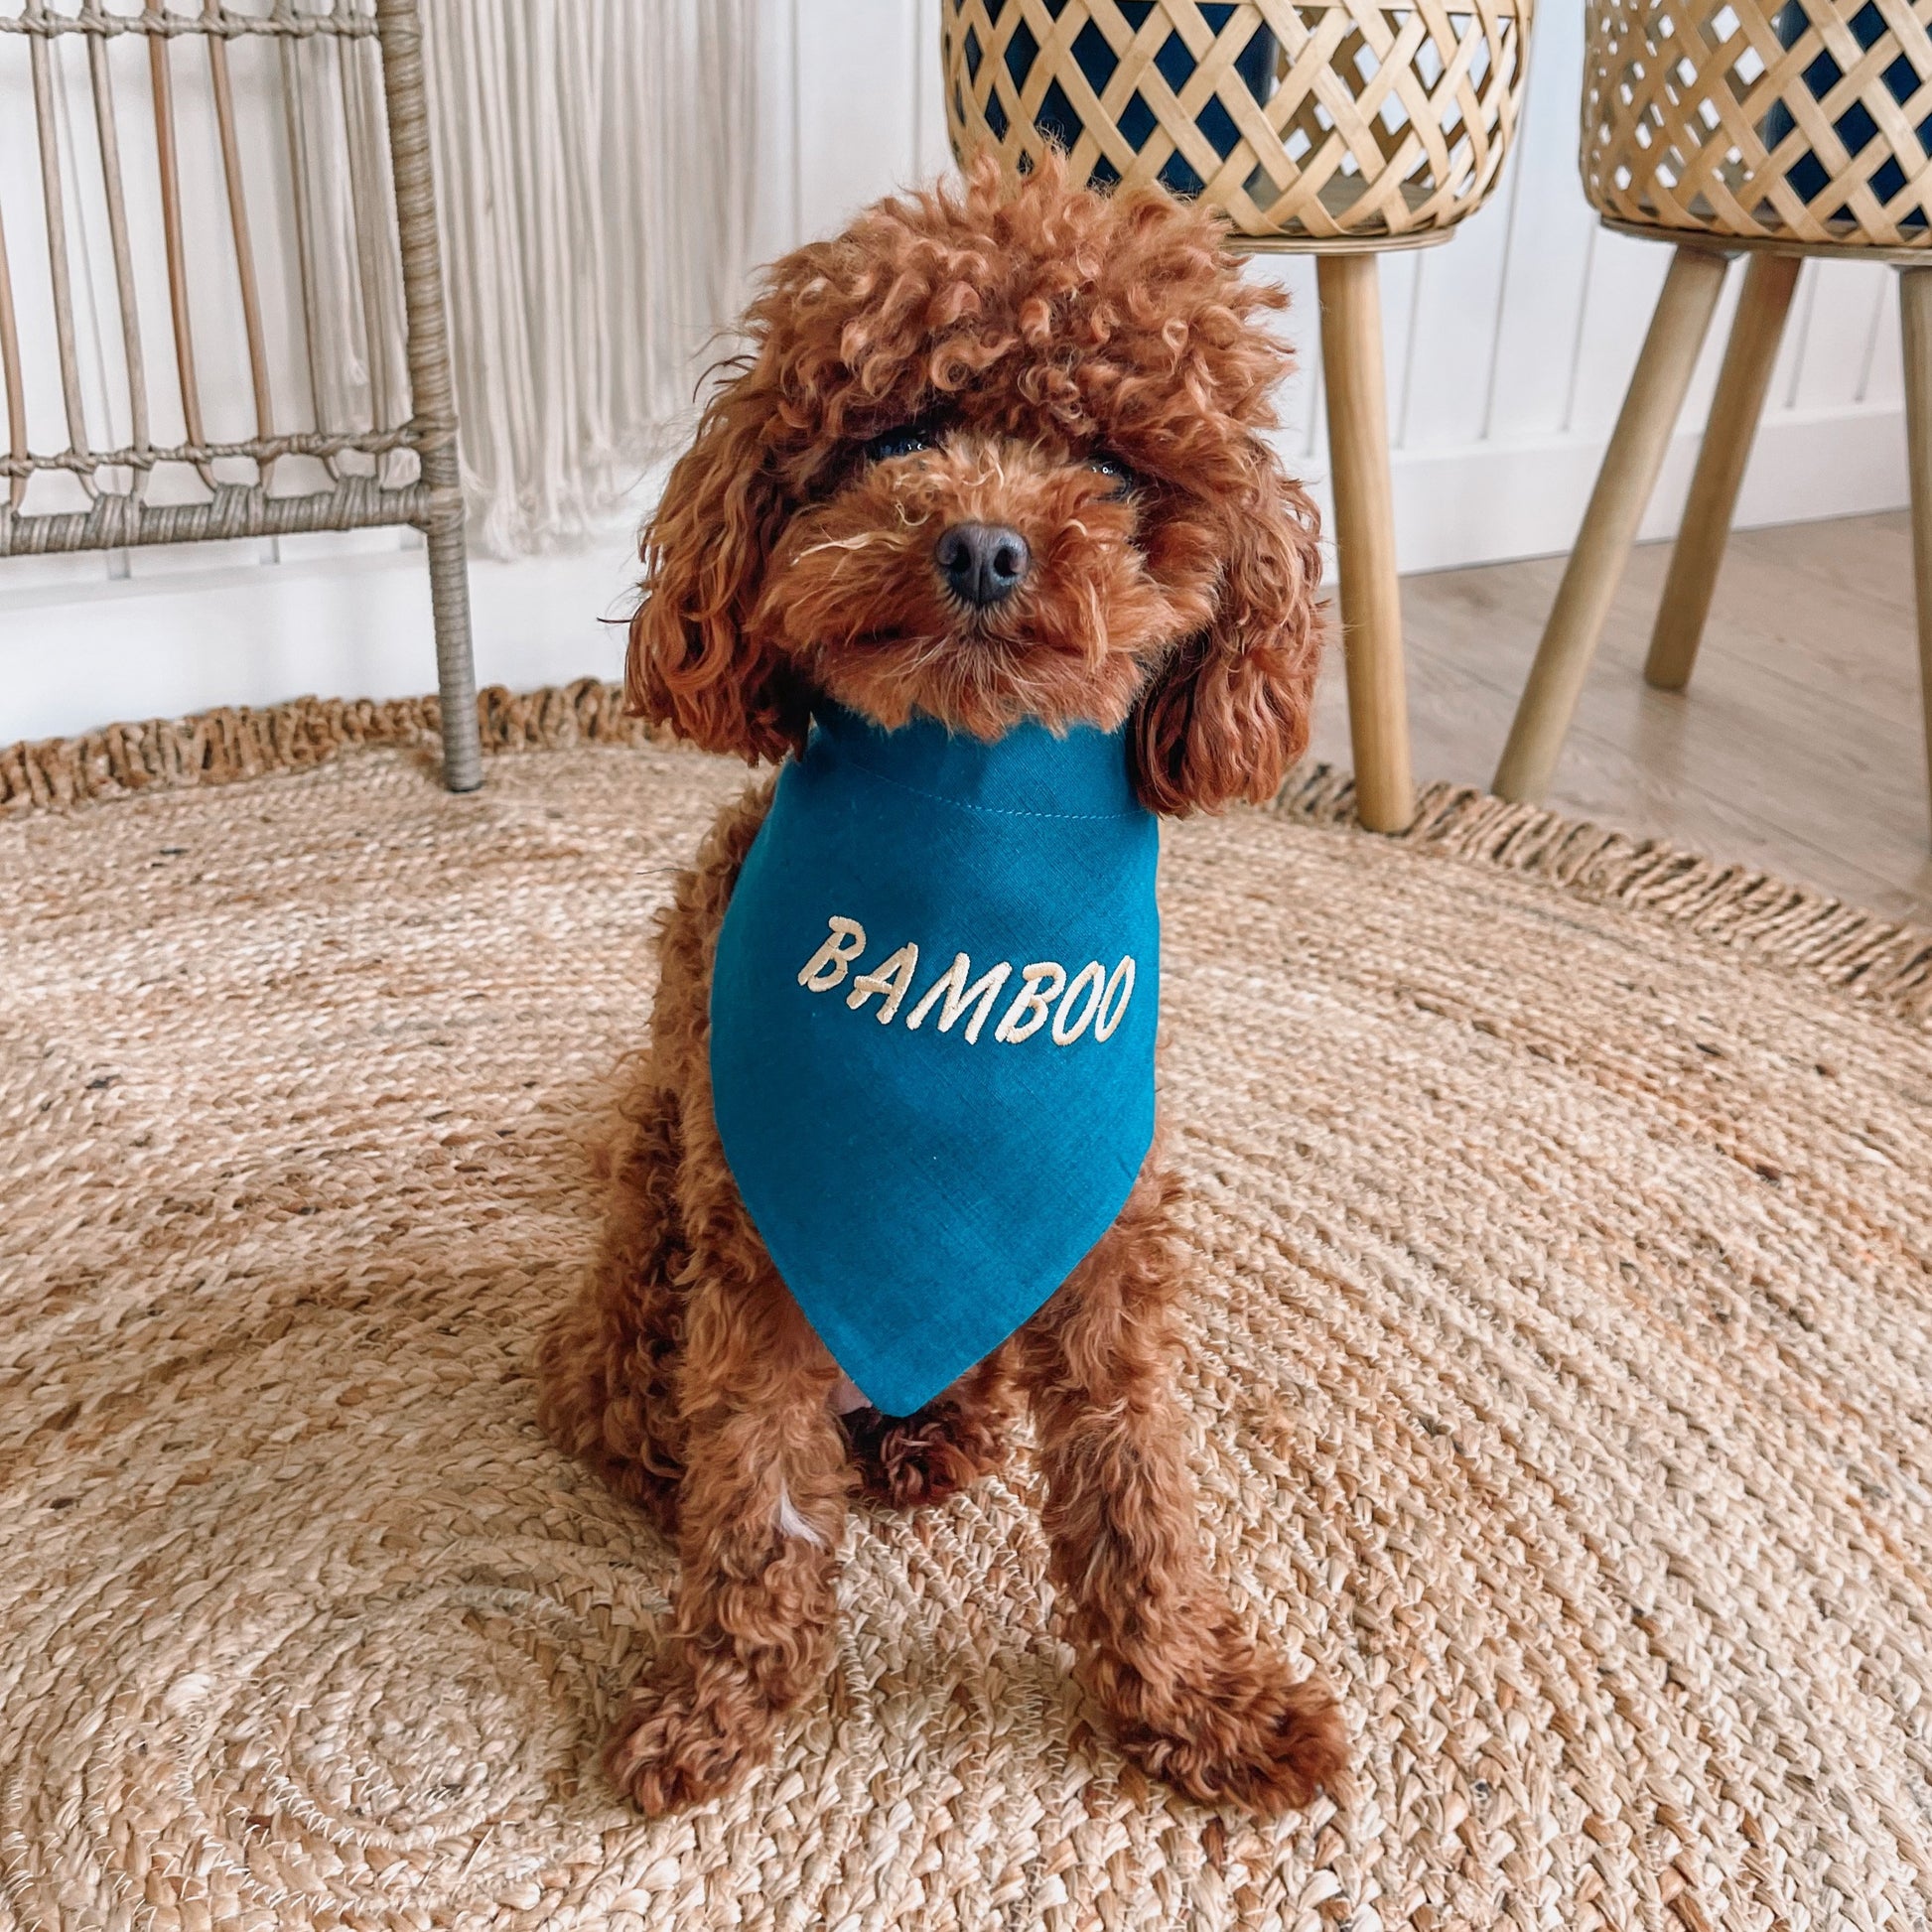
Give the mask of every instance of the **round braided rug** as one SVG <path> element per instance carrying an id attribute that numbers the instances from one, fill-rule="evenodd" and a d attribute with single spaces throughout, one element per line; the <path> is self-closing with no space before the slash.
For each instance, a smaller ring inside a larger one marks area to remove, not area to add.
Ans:
<path id="1" fill-rule="evenodd" d="M 23 1927 L 1199 1928 L 1924 1928 L 1932 1895 L 1932 955 L 1926 939 L 1758 878 L 1474 796 L 1438 791 L 1403 842 L 1348 830 L 1344 788 L 1316 772 L 1276 809 L 1171 827 L 1165 860 L 1170 1104 L 1198 1281 L 1179 1377 L 1217 1569 L 1249 1612 L 1343 1693 L 1357 1761 L 1350 1788 L 1276 1827 L 1192 1807 L 1124 1766 L 1067 1678 L 1026 1462 L 930 1514 L 857 1514 L 847 1538 L 835 1671 L 746 1789 L 680 1818 L 646 1824 L 602 1783 L 596 1748 L 663 1614 L 673 1564 L 658 1536 L 536 1431 L 531 1338 L 587 1259 L 599 1211 L 586 1146 L 607 1077 L 649 1014 L 651 912 L 741 769 L 621 740 L 614 694 L 594 686 L 494 707 L 486 789 L 451 799 L 420 748 L 425 708 L 300 707 L 0 757 L 0 1922 Z"/>

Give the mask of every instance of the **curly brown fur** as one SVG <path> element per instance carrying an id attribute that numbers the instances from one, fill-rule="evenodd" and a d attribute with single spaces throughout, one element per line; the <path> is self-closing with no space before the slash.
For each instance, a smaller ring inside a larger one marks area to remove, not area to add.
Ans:
<path id="1" fill-rule="evenodd" d="M 606 1155 L 607 1216 L 593 1275 L 602 1292 L 569 1303 L 544 1335 L 538 1356 L 539 1423 L 562 1448 L 586 1461 L 617 1492 L 645 1509 L 667 1535 L 673 1533 L 685 1446 L 676 1385 L 683 1338 L 681 1282 L 687 1259 L 675 1202 L 681 1154 L 675 1093 L 657 1082 L 647 1065 L 619 1104 L 622 1125 Z"/>
<path id="2" fill-rule="evenodd" d="M 1152 191 L 1107 200 L 1072 188 L 1051 161 L 1016 188 L 977 172 L 965 192 L 891 200 L 772 267 L 744 324 L 751 347 L 713 397 L 643 538 L 644 597 L 631 627 L 627 686 L 634 709 L 709 750 L 771 761 L 802 746 L 814 702 L 830 697 L 892 728 L 917 711 L 987 740 L 1022 719 L 1127 728 L 1134 779 L 1149 807 L 1172 814 L 1270 796 L 1305 744 L 1318 638 L 1316 517 L 1262 439 L 1287 352 L 1258 324 L 1281 297 L 1242 280 L 1211 217 Z M 843 1518 L 854 1491 L 898 1507 L 937 1502 L 999 1463 L 1014 1404 L 1024 1395 L 1038 1433 L 1052 1570 L 1079 1652 L 1079 1674 L 1129 1754 L 1193 1797 L 1269 1813 L 1304 1804 L 1345 1761 L 1337 1707 L 1244 1628 L 1209 1574 L 1173 1395 L 1173 1309 L 1185 1281 L 1157 1151 L 1111 1231 L 1021 1333 L 914 1417 L 833 1413 L 841 1374 L 781 1284 L 739 1199 L 711 1112 L 708 989 L 719 923 L 772 792 L 767 779 L 720 817 L 663 918 L 651 1037 L 621 1108 L 603 1242 L 580 1296 L 554 1318 L 539 1360 L 543 1427 L 677 1537 L 681 1567 L 671 1625 L 606 1750 L 611 1776 L 653 1814 L 720 1792 L 767 1754 L 778 1723 L 824 1679 Z M 1025 577 L 1001 602 L 974 604 L 944 569 L 941 537 L 971 521 L 1019 534 Z"/>
<path id="3" fill-rule="evenodd" d="M 1241 1628 L 1207 1570 L 1172 1388 L 1174 1303 L 1186 1280 L 1171 1221 L 1178 1184 L 1152 1160 L 1113 1227 L 1043 1311 L 1016 1338 L 1017 1369 L 1036 1422 L 1047 1496 L 1042 1515 L 1054 1583 L 1065 1604 L 1082 1683 L 1111 1718 L 1118 1742 L 1148 1770 L 1207 1803 L 1230 1800 L 1264 1813 L 1305 1805 L 1344 1761 L 1345 1733 L 1332 1698 L 1312 1684 L 1291 1682 L 1282 1661 Z"/>
<path id="4" fill-rule="evenodd" d="M 634 706 L 706 748 L 759 760 L 800 746 L 817 691 L 894 725 L 914 706 L 987 737 L 1022 717 L 1115 725 L 1132 710 L 1137 781 L 1148 805 L 1171 813 L 1271 796 L 1307 740 L 1308 698 L 1319 645 L 1317 525 L 1312 505 L 1262 441 L 1288 352 L 1256 323 L 1284 298 L 1238 275 L 1210 216 L 1154 192 L 1107 199 L 1071 190 L 1050 163 L 1011 193 L 982 171 L 962 198 L 936 193 L 879 204 L 836 239 L 804 247 L 773 266 L 744 325 L 755 347 L 709 406 L 644 537 L 645 597 L 633 621 L 627 682 Z M 929 567 L 940 524 L 996 507 L 1029 540 L 1038 564 L 1019 598 L 965 627 Z M 867 440 L 913 423 L 946 431 L 941 450 L 866 466 Z M 1138 482 L 1120 498 L 1085 464 L 1095 454 L 1119 460 Z"/>

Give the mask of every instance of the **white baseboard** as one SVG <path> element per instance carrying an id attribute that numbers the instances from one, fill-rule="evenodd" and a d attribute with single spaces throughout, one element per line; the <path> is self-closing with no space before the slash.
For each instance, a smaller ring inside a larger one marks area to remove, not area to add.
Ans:
<path id="1" fill-rule="evenodd" d="M 9 595 L 0 561 L 0 742 L 77 734 L 114 720 L 177 716 L 224 705 L 267 705 L 305 694 L 388 698 L 430 692 L 436 681 L 426 561 L 421 548 L 393 539 L 382 551 L 203 570 Z M 478 681 L 522 689 L 584 676 L 621 676 L 624 627 L 599 619 L 627 617 L 636 568 L 630 533 L 619 528 L 607 546 L 584 555 L 471 563 L 471 596 Z"/>
<path id="2" fill-rule="evenodd" d="M 1604 452 L 1604 439 L 1570 437 L 1395 454 L 1392 468 L 1401 566 L 1405 572 L 1430 571 L 1568 551 L 1575 539 Z M 1781 413 L 1762 424 L 1739 496 L 1735 526 L 1752 527 L 1900 509 L 1909 501 L 1903 416 L 1895 410 L 1860 409 L 1814 414 Z M 1675 436 L 1640 530 L 1642 541 L 1672 537 L 1682 514 L 1701 439 L 1695 426 Z M 1326 518 L 1329 510 L 1323 479 L 1315 486 Z"/>
<path id="3" fill-rule="evenodd" d="M 264 562 L 262 545 L 226 546 L 207 565 L 193 547 L 129 559 L 75 558 L 0 564 L 0 742 L 80 733 L 116 719 L 174 716 L 227 704 L 265 705 L 305 693 L 388 698 L 434 688 L 427 579 L 420 547 L 398 532 L 284 542 L 280 561 Z M 1396 453 L 1393 473 L 1402 568 L 1418 572 L 1566 550 L 1574 538 L 1603 452 L 1600 438 L 1565 437 L 1536 442 Z M 472 594 L 479 681 L 520 688 L 621 671 L 623 628 L 598 620 L 626 614 L 635 567 L 629 513 L 606 543 L 586 555 L 472 564 Z M 1779 414 L 1764 424 L 1743 487 L 1737 522 L 1752 526 L 1897 508 L 1907 501 L 1903 420 L 1896 411 L 1862 409 L 1815 415 Z M 1675 528 L 1696 457 L 1697 433 L 1676 437 L 1642 534 L 1664 538 Z M 1324 480 L 1311 480 L 1327 512 Z"/>

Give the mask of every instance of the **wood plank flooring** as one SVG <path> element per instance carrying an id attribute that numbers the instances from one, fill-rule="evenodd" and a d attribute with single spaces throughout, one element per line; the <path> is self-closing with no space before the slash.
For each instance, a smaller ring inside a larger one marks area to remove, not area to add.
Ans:
<path id="1" fill-rule="evenodd" d="M 1932 925 L 1932 818 L 1921 718 L 1907 519 L 1902 512 L 1733 534 L 1694 677 L 1684 694 L 1655 692 L 1639 674 L 1670 551 L 1667 545 L 1640 546 L 1628 569 L 1547 801 L 1566 813 L 1669 839 L 1717 858 L 1742 861 L 1877 910 Z M 1564 566 L 1561 557 L 1410 577 L 1403 586 L 1417 778 L 1488 785 Z M 1337 644 L 1318 701 L 1314 754 L 1344 765 L 1349 761 L 1344 688 Z"/>

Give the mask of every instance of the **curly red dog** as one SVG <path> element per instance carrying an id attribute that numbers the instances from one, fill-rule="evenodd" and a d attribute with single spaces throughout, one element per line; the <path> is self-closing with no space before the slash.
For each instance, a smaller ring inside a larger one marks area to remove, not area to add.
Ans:
<path id="1" fill-rule="evenodd" d="M 744 322 L 751 347 L 712 398 L 644 535 L 644 598 L 630 628 L 627 687 L 634 709 L 705 750 L 774 763 L 804 748 L 814 704 L 829 699 L 891 730 L 917 712 L 983 741 L 1025 720 L 1125 730 L 1134 785 L 1148 808 L 1171 815 L 1271 797 L 1305 745 L 1319 638 L 1317 515 L 1262 440 L 1287 352 L 1258 323 L 1281 296 L 1241 278 L 1210 215 L 1154 192 L 1097 197 L 1048 164 L 1015 187 L 978 173 L 964 191 L 891 200 L 775 265 Z M 1189 1795 L 1269 1813 L 1304 1805 L 1345 1761 L 1338 1708 L 1244 1626 L 1209 1574 L 1173 1392 L 1174 1309 L 1188 1282 L 1158 1143 L 1113 1226 L 1031 1322 L 916 1415 L 840 1414 L 841 1371 L 798 1310 L 741 1203 L 713 1116 L 708 1052 L 710 971 L 722 915 L 772 795 L 766 779 L 721 815 L 665 914 L 651 1040 L 623 1104 L 602 1246 L 588 1281 L 545 1337 L 540 1370 L 543 1426 L 676 1538 L 681 1562 L 672 1626 L 607 1748 L 608 1771 L 650 1814 L 720 1793 L 768 1754 L 780 1720 L 823 1683 L 844 1515 L 855 1490 L 897 1507 L 938 1501 L 1001 1462 L 1007 1428 L 1024 1399 L 1036 1430 L 1052 1573 L 1087 1689 L 1125 1753 Z M 987 529 L 1020 541 L 982 557 L 952 554 Z M 961 569 L 994 574 L 998 595 L 961 596 Z"/>

